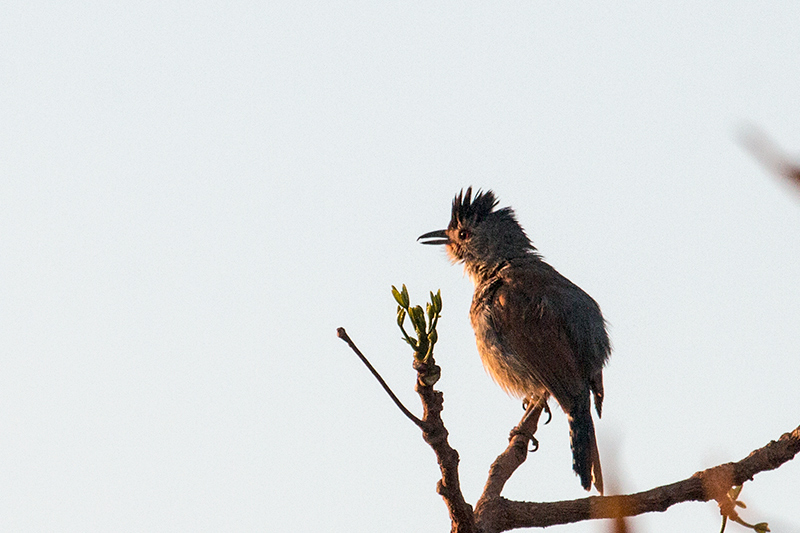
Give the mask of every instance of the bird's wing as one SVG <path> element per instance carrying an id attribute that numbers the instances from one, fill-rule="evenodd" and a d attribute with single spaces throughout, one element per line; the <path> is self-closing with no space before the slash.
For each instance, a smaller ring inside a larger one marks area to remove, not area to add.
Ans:
<path id="1" fill-rule="evenodd" d="M 583 376 L 571 343 L 565 318 L 553 300 L 554 295 L 540 278 L 529 280 L 527 276 L 510 274 L 494 293 L 490 316 L 502 345 L 521 360 L 533 378 L 541 383 L 556 399 L 567 412 L 576 400 L 587 391 Z"/>

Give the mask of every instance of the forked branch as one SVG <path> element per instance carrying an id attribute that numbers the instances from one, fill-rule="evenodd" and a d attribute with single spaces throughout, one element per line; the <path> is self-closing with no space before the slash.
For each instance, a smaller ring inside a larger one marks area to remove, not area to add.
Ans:
<path id="1" fill-rule="evenodd" d="M 436 454 L 443 478 L 437 483 L 437 491 L 443 498 L 448 508 L 451 519 L 451 531 L 460 533 L 483 532 L 498 532 L 527 527 L 543 527 L 595 519 L 628 517 L 651 512 L 662 512 L 680 502 L 717 500 L 723 514 L 735 516 L 729 490 L 734 486 L 742 484 L 761 472 L 775 469 L 794 458 L 800 451 L 800 426 L 749 454 L 746 458 L 734 463 L 727 463 L 696 473 L 687 479 L 634 494 L 614 496 L 595 496 L 574 500 L 554 502 L 535 502 L 513 501 L 502 497 L 501 492 L 506 482 L 526 458 L 528 444 L 536 430 L 543 405 L 539 404 L 533 406 L 513 432 L 508 447 L 492 464 L 484 491 L 474 511 L 464 498 L 460 488 L 458 472 L 459 456 L 447 441 L 448 432 L 440 416 L 443 405 L 443 394 L 425 383 L 424 376 L 430 376 L 429 362 L 415 360 L 414 366 L 418 373 L 416 388 L 425 410 L 422 421 L 407 411 L 341 327 L 338 334 L 368 366 L 401 410 L 423 430 L 423 437 Z"/>

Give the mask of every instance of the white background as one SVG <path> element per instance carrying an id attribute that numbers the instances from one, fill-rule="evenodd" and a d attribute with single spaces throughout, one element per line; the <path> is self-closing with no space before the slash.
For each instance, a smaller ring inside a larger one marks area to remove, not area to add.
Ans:
<path id="1" fill-rule="evenodd" d="M 794 2 L 358 2 L 11 2 L 0 7 L 0 524 L 3 531 L 333 531 L 448 531 L 448 512 L 434 489 L 439 474 L 432 452 L 334 332 L 343 325 L 408 405 L 419 413 L 409 349 L 399 340 L 390 285 L 406 283 L 416 304 L 441 287 L 444 303 L 437 354 L 451 444 L 460 452 L 463 490 L 473 504 L 522 409 L 482 372 L 467 317 L 472 285 L 438 250 L 415 243 L 417 235 L 446 226 L 453 195 L 467 185 L 495 189 L 503 206 L 511 205 L 544 258 L 597 299 L 609 321 L 615 350 L 606 372 L 606 404 L 597 432 L 608 488 L 629 493 L 676 481 L 715 464 L 738 459 L 800 424 L 800 193 L 767 173 L 738 141 L 743 128 L 756 124 L 790 152 L 800 150 L 800 3 Z M 542 446 L 508 483 L 506 497 L 539 501 L 584 497 L 571 468 L 566 419 L 558 410 L 537 435 Z M 773 531 L 799 532 L 800 464 L 797 460 L 744 486 L 745 519 L 770 522 Z M 716 504 L 690 503 L 630 521 L 635 532 L 719 530 Z M 603 522 L 552 528 L 556 531 L 604 531 Z"/>

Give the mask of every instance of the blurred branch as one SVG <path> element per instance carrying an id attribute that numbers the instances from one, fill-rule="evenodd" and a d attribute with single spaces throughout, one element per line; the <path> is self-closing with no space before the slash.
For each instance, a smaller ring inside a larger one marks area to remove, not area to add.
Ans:
<path id="1" fill-rule="evenodd" d="M 751 127 L 741 135 L 741 141 L 745 147 L 767 170 L 786 179 L 796 187 L 800 187 L 800 165 L 791 162 L 789 157 L 762 131 L 754 127 Z"/>

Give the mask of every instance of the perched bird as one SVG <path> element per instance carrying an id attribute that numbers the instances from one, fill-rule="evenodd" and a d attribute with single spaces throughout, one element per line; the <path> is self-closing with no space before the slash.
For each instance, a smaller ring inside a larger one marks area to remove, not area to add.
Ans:
<path id="1" fill-rule="evenodd" d="M 601 415 L 603 396 L 602 369 L 610 354 L 611 347 L 604 320 L 598 305 L 590 296 L 544 261 L 523 230 L 510 207 L 494 210 L 498 203 L 492 191 L 478 192 L 473 198 L 470 186 L 453 200 L 451 219 L 447 229 L 430 232 L 418 237 L 425 244 L 444 245 L 453 263 L 463 262 L 475 286 L 470 315 L 479 353 L 486 371 L 508 394 L 524 399 L 529 405 L 553 395 L 568 417 L 573 457 L 573 468 L 585 489 L 590 490 L 592 481 L 599 492 L 603 494 L 603 480 L 590 403 L 592 393 L 597 414 Z"/>

